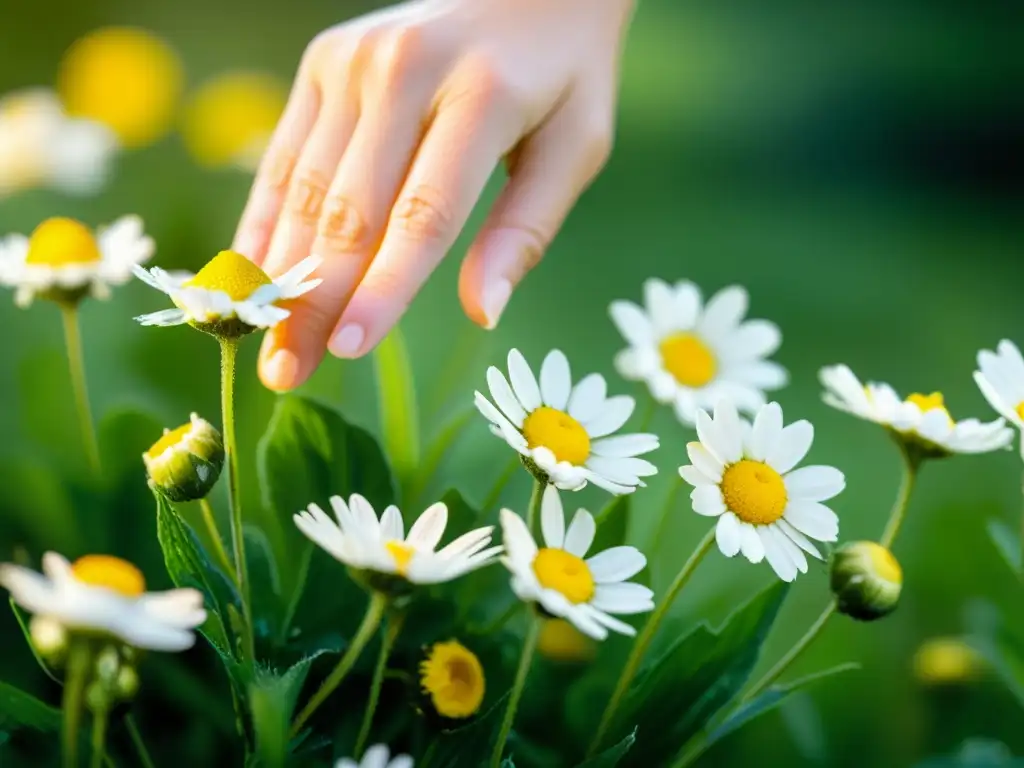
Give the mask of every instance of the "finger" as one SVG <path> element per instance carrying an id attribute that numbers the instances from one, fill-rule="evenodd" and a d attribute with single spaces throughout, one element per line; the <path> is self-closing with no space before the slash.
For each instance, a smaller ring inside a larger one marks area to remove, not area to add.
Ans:
<path id="1" fill-rule="evenodd" d="M 611 134 L 610 110 L 585 109 L 582 100 L 570 99 L 517 149 L 510 171 L 510 180 L 500 195 L 471 247 L 461 268 L 459 288 L 460 299 L 467 314 L 473 321 L 486 328 L 495 326 L 515 287 L 541 259 L 575 202 L 602 167 L 609 153 Z"/>
<path id="2" fill-rule="evenodd" d="M 469 216 L 499 158 L 507 152 L 519 132 L 510 118 L 510 103 L 495 82 L 474 71 L 472 94 L 457 90 L 458 98 L 443 103 L 421 146 L 390 217 L 382 244 L 338 323 L 330 343 L 330 351 L 338 357 L 358 357 L 375 347 L 398 321 L 420 288 L 452 245 Z"/>

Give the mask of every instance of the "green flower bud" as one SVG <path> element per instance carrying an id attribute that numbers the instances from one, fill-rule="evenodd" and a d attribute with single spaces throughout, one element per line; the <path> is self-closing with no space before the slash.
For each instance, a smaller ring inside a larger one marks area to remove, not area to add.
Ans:
<path id="1" fill-rule="evenodd" d="M 138 691 L 140 684 L 139 677 L 134 667 L 128 666 L 123 666 L 120 670 L 114 685 L 114 689 L 119 699 L 123 701 L 128 701 L 134 698 Z"/>
<path id="2" fill-rule="evenodd" d="M 166 430 L 163 436 L 147 451 L 142 455 L 151 484 L 171 501 L 191 501 L 205 498 L 219 478 L 225 456 L 221 435 L 211 424 L 192 413 L 189 423 L 174 430 Z"/>
<path id="3" fill-rule="evenodd" d="M 63 625 L 51 617 L 38 615 L 31 618 L 29 629 L 32 644 L 38 654 L 49 663 L 56 664 L 62 659 L 67 648 L 67 633 Z"/>
<path id="4" fill-rule="evenodd" d="M 95 662 L 95 670 L 97 679 L 105 685 L 111 684 L 117 676 L 121 664 L 118 652 L 115 648 L 107 646 L 97 656 Z"/>
<path id="5" fill-rule="evenodd" d="M 866 621 L 878 619 L 892 612 L 897 607 L 902 585 L 902 568 L 889 550 L 877 543 L 868 541 L 845 543 L 833 552 L 831 563 L 831 589 L 837 600 L 839 611 L 856 619 Z"/>

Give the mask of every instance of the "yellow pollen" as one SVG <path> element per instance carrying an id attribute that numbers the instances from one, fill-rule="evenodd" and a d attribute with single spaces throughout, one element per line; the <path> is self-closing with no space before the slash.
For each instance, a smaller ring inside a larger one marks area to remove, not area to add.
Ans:
<path id="1" fill-rule="evenodd" d="M 913 393 L 907 397 L 907 402 L 915 404 L 923 412 L 937 409 L 946 410 L 943 395 L 939 392 L 934 392 L 927 395 L 919 393 Z"/>
<path id="2" fill-rule="evenodd" d="M 221 291 L 225 293 L 234 301 L 241 301 L 247 299 L 259 288 L 272 282 L 266 273 L 246 257 L 234 251 L 225 250 L 221 252 L 203 267 L 186 285 Z"/>
<path id="3" fill-rule="evenodd" d="M 866 542 L 867 551 L 877 576 L 884 580 L 896 584 L 902 584 L 902 569 L 898 562 L 888 549 L 874 542 Z"/>
<path id="4" fill-rule="evenodd" d="M 468 718 L 478 711 L 482 703 L 485 691 L 485 680 L 482 667 L 476 655 L 457 641 L 435 643 L 430 649 L 427 656 L 420 666 L 422 688 L 430 697 L 437 712 L 447 718 Z"/>
<path id="5" fill-rule="evenodd" d="M 190 431 L 192 427 L 191 422 L 173 430 L 166 431 L 159 440 L 154 443 L 146 452 L 147 457 L 151 459 L 155 459 L 168 449 L 178 444 Z"/>
<path id="6" fill-rule="evenodd" d="M 745 459 L 726 467 L 721 483 L 721 488 L 726 506 L 742 520 L 755 525 L 769 525 L 783 516 L 787 502 L 787 495 L 783 479 L 778 472 L 763 462 Z"/>
<path id="7" fill-rule="evenodd" d="M 88 264 L 100 261 L 101 255 L 94 235 L 86 226 L 74 219 L 55 217 L 42 222 L 33 232 L 30 239 L 26 263 L 56 267 L 74 264 Z"/>
<path id="8" fill-rule="evenodd" d="M 575 419 L 565 412 L 546 406 L 541 406 L 528 415 L 524 423 L 522 431 L 530 448 L 542 446 L 548 448 L 559 462 L 564 461 L 577 466 L 584 464 L 590 454 L 590 438 L 584 427 Z"/>
<path id="9" fill-rule="evenodd" d="M 717 369 L 715 357 L 707 345 L 695 335 L 688 333 L 675 333 L 662 340 L 659 347 L 664 367 L 681 385 L 694 388 L 706 386 L 714 377 Z"/>
<path id="10" fill-rule="evenodd" d="M 72 573 L 78 581 L 94 586 L 107 588 L 124 596 L 135 597 L 142 595 L 145 590 L 145 580 L 140 570 L 132 564 L 117 557 L 105 555 L 86 555 L 72 563 Z"/>
<path id="11" fill-rule="evenodd" d="M 394 560 L 399 574 L 405 576 L 408 570 L 409 564 L 415 551 L 413 547 L 401 541 L 392 540 L 385 543 L 385 547 Z"/>
<path id="12" fill-rule="evenodd" d="M 571 602 L 577 604 L 588 602 L 593 597 L 595 590 L 595 582 L 588 566 L 584 560 L 562 549 L 542 548 L 538 552 L 533 563 L 533 570 L 540 584 L 544 587 L 559 592 Z"/>
<path id="13" fill-rule="evenodd" d="M 1024 419 L 1024 401 L 1023 401 L 1017 405 L 1015 409 L 1016 414 L 1022 419 Z"/>

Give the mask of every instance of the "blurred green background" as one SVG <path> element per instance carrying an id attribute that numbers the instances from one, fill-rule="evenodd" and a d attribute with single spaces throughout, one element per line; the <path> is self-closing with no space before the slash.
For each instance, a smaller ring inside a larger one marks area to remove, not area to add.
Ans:
<path id="1" fill-rule="evenodd" d="M 749 289 L 753 316 L 775 320 L 785 334 L 778 360 L 790 369 L 793 383 L 778 396 L 789 419 L 809 417 L 818 430 L 811 460 L 838 466 L 847 474 L 848 489 L 837 501 L 843 539 L 878 537 L 898 482 L 898 455 L 883 433 L 822 406 L 815 372 L 825 363 L 847 362 L 863 377 L 887 380 L 905 392 L 943 390 L 954 417 L 992 415 L 970 379 L 976 351 L 1006 336 L 1022 343 L 1024 62 L 1019 53 L 1024 7 L 1014 3 L 917 0 L 849 4 L 647 1 L 640 3 L 625 55 L 616 148 L 608 168 L 574 211 L 545 260 L 518 291 L 498 330 L 488 333 L 469 324 L 456 299 L 457 270 L 472 225 L 403 321 L 428 428 L 483 385 L 485 367 L 517 345 L 534 362 L 556 345 L 568 353 L 577 374 L 595 370 L 614 376 L 610 358 L 622 345 L 606 314 L 611 299 L 638 299 L 646 276 L 695 280 L 709 293 L 736 281 Z M 931 755 L 949 753 L 971 735 L 996 739 L 1023 755 L 1022 710 L 991 680 L 939 690 L 922 686 L 912 675 L 913 652 L 927 638 L 964 632 L 966 609 L 979 596 L 1002 606 L 1009 619 L 1019 621 L 1020 591 L 984 533 L 987 518 L 1014 520 L 1020 507 L 1019 458 L 1010 452 L 927 465 L 897 550 L 907 579 L 901 607 L 891 619 L 869 626 L 837 618 L 793 673 L 854 659 L 863 670 L 828 681 L 716 747 L 701 764 L 904 766 Z M 0 32 L 0 91 L 53 83 L 60 56 L 77 37 L 98 26 L 127 23 L 154 30 L 180 51 L 191 87 L 226 69 L 251 69 L 290 77 L 307 41 L 325 27 L 369 9 L 369 4 L 320 0 L 146 3 L 55 0 L 7 6 Z M 50 474 L 85 473 L 63 356 L 58 312 L 42 302 L 24 312 L 1 300 L 0 390 L 2 553 L 47 546 L 32 500 L 16 486 L 26 477 L 72 506 Z M 98 225 L 130 211 L 142 215 L 159 248 L 154 264 L 195 269 L 229 243 L 250 182 L 245 173 L 199 169 L 174 135 L 158 145 L 120 157 L 112 184 L 97 198 L 81 200 L 36 190 L 0 200 L 0 232 L 29 231 L 47 216 L 63 214 Z M 194 411 L 217 420 L 217 345 L 188 329 L 141 329 L 130 318 L 166 306 L 163 298 L 137 282 L 121 289 L 111 303 L 87 302 L 82 316 L 94 413 L 141 407 L 173 427 Z M 633 538 L 655 558 L 655 583 L 663 586 L 707 526 L 680 500 L 668 535 L 651 552 L 650 531 L 690 434 L 663 412 L 654 421 L 663 443 L 655 458 L 664 473 L 636 496 Z M 712 554 L 676 608 L 681 629 L 699 615 L 719 619 L 772 576 L 770 570 Z M 351 421 L 377 430 L 370 359 L 344 364 L 329 358 L 302 392 L 339 406 Z M 509 456 L 478 422 L 445 463 L 436 491 L 453 482 L 480 501 Z M 762 664 L 780 655 L 820 610 L 828 594 L 820 568 L 797 582 Z M 238 403 L 244 472 L 274 402 L 254 376 L 256 340 L 245 345 Z M 28 685 L 41 685 L 13 622 L 3 619 L 1 677 Z M 524 507 L 529 487 L 522 477 L 503 496 L 508 505 Z M 147 507 L 116 512 L 146 522 L 154 512 Z M 595 509 L 604 499 L 589 489 L 579 497 Z M 98 521 L 79 519 L 84 535 Z"/>

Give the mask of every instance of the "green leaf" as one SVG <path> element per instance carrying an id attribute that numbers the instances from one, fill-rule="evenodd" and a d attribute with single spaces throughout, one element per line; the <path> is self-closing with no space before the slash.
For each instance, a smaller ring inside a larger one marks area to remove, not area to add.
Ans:
<path id="1" fill-rule="evenodd" d="M 311 664 L 320 654 L 315 654 L 304 658 L 282 673 L 272 669 L 258 668 L 248 688 L 249 699 L 256 742 L 256 752 L 261 765 L 270 767 L 283 766 L 288 753 L 290 724 L 297 700 L 304 684 Z"/>
<path id="2" fill-rule="evenodd" d="M 27 615 L 14 601 L 13 596 L 9 600 L 10 606 L 30 650 L 37 663 L 46 675 L 53 681 L 58 684 L 62 684 L 61 679 L 55 675 L 46 662 L 39 655 L 32 641 L 29 629 Z"/>
<path id="3" fill-rule="evenodd" d="M 396 476 L 402 488 L 407 490 L 420 462 L 420 429 L 413 375 L 406 345 L 400 329 L 396 325 L 375 350 L 374 356 L 382 434 L 385 448 Z"/>
<path id="4" fill-rule="evenodd" d="M 256 527 L 247 525 L 242 528 L 244 532 L 253 617 L 257 637 L 271 639 L 277 638 L 284 619 L 284 611 L 278 567 L 269 541 L 264 533 Z"/>
<path id="5" fill-rule="evenodd" d="M 76 513 L 75 507 L 61 478 L 50 469 L 27 458 L 11 458 L 0 464 L 0 485 L 5 490 L 0 496 L 0 520 L 11 527 L 10 533 L 3 537 L 9 541 L 25 542 L 37 549 L 47 548 L 67 553 L 79 552 L 86 548 L 80 524 L 84 518 Z"/>
<path id="6" fill-rule="evenodd" d="M 1002 520 L 992 519 L 987 522 L 987 531 L 995 546 L 1012 572 L 1019 575 L 1022 571 L 1022 543 L 1019 535 L 1012 530 Z"/>
<path id="7" fill-rule="evenodd" d="M 168 573 L 176 586 L 196 588 L 202 592 L 208 613 L 208 619 L 199 630 L 224 655 L 233 656 L 234 648 L 225 629 L 229 608 L 238 606 L 240 602 L 237 593 L 228 578 L 212 563 L 192 529 L 177 513 L 166 499 L 154 492 L 157 503 L 157 526 L 158 538 Z"/>
<path id="8" fill-rule="evenodd" d="M 442 460 L 456 440 L 467 426 L 476 410 L 475 406 L 470 404 L 460 410 L 446 422 L 437 435 L 430 444 L 412 479 L 405 503 L 419 503 L 431 480 L 434 476 Z"/>
<path id="9" fill-rule="evenodd" d="M 635 727 L 632 732 L 619 742 L 610 748 L 579 764 L 578 768 L 613 768 L 618 765 L 622 759 L 635 743 L 637 730 Z"/>
<path id="10" fill-rule="evenodd" d="M 620 712 L 615 733 L 625 733 L 627 723 L 644 723 L 642 758 L 645 765 L 667 764 L 684 743 L 706 726 L 738 693 L 747 681 L 758 659 L 761 648 L 788 591 L 788 583 L 778 582 L 764 590 L 731 614 L 720 628 L 713 630 L 703 623 L 673 644 L 662 656 L 643 670 L 634 683 Z"/>
<path id="11" fill-rule="evenodd" d="M 476 768 L 488 764 L 499 734 L 510 694 L 506 693 L 485 713 L 471 723 L 456 729 L 442 731 L 434 743 L 433 757 L 428 764 L 428 768 Z"/>
<path id="12" fill-rule="evenodd" d="M 60 710 L 50 706 L 29 694 L 5 683 L 0 682 L 0 727 L 9 728 L 9 724 L 45 732 L 55 732 L 61 728 L 62 718 Z"/>
<path id="13" fill-rule="evenodd" d="M 991 626 L 975 628 L 976 634 L 971 637 L 971 643 L 988 662 L 1001 680 L 1023 708 L 1024 706 L 1024 639 L 1000 621 L 998 621 Z"/>

